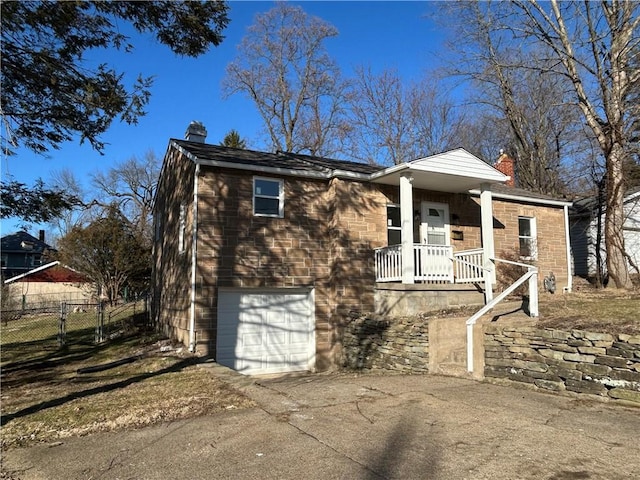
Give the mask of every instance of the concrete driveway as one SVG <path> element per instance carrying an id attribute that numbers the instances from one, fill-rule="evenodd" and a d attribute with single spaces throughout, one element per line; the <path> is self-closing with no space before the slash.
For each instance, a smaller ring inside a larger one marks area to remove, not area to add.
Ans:
<path id="1" fill-rule="evenodd" d="M 271 378 L 243 377 L 216 365 L 205 368 L 235 384 L 258 402 L 261 407 L 180 421 L 135 431 L 91 435 L 58 444 L 5 451 L 3 469 L 22 479 L 430 479 L 629 479 L 640 477 L 640 409 L 632 408 L 449 377 L 433 376 L 326 374 Z"/>

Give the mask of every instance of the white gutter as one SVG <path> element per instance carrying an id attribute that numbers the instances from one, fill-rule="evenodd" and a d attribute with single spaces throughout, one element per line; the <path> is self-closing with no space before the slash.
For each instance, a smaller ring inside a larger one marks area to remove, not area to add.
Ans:
<path id="1" fill-rule="evenodd" d="M 572 292 L 572 280 L 573 272 L 572 257 L 571 253 L 569 224 L 568 205 L 564 205 L 565 236 L 566 249 L 567 261 L 567 270 L 568 274 L 567 279 L 567 285 L 565 288 L 565 292 Z"/>
<path id="2" fill-rule="evenodd" d="M 198 213 L 198 185 L 199 181 L 200 165 L 196 162 L 194 176 L 193 200 L 192 237 L 191 274 L 190 316 L 189 323 L 189 351 L 195 354 L 196 346 L 195 324 L 196 306 L 196 302 L 197 254 Z"/>
<path id="3" fill-rule="evenodd" d="M 494 199 L 496 198 L 530 203 L 534 203 L 557 206 L 570 206 L 574 203 L 572 202 L 532 197 L 521 196 L 502 193 L 496 192 L 491 192 Z M 469 194 L 479 196 L 480 194 L 480 190 L 475 189 L 469 190 Z"/>

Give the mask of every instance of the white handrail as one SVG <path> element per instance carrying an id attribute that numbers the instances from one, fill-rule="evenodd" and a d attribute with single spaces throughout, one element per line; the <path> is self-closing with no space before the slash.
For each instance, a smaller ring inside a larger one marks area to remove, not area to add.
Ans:
<path id="1" fill-rule="evenodd" d="M 473 346 L 473 327 L 479 318 L 491 310 L 501 301 L 526 281 L 529 280 L 529 315 L 532 317 L 538 317 L 538 302 L 537 279 L 538 272 L 537 268 L 530 265 L 495 258 L 494 261 L 499 261 L 510 264 L 526 267 L 528 270 L 517 280 L 500 294 L 494 298 L 466 321 L 467 335 L 467 372 L 473 372 L 474 368 L 474 364 L 473 355 L 474 351 Z"/>

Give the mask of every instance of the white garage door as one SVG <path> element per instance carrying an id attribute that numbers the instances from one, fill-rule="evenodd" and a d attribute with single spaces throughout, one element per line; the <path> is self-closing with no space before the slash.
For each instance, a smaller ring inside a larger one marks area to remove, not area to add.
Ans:
<path id="1" fill-rule="evenodd" d="M 259 374 L 301 371 L 313 369 L 315 358 L 315 336 L 313 303 L 313 292 L 308 290 L 277 289 L 273 290 L 253 289 L 219 289 L 218 305 L 217 362 L 245 374 Z"/>

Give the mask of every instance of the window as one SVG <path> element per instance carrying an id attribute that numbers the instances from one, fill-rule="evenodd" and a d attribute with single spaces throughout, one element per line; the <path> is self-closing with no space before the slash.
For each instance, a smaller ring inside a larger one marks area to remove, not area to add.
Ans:
<path id="1" fill-rule="evenodd" d="M 388 242 L 389 246 L 393 245 L 397 245 L 401 244 L 401 226 L 400 207 L 397 205 L 387 205 L 387 220 Z"/>
<path id="2" fill-rule="evenodd" d="M 157 210 L 154 216 L 154 240 L 156 241 L 160 240 L 162 231 L 162 217 L 160 212 L 158 211 Z"/>
<path id="3" fill-rule="evenodd" d="M 179 230 L 178 247 L 179 253 L 185 253 L 185 240 L 186 218 L 186 208 L 185 204 L 180 204 L 179 221 Z"/>
<path id="4" fill-rule="evenodd" d="M 38 254 L 33 254 L 35 255 L 30 256 L 30 265 L 33 266 L 38 266 L 42 265 L 42 256 Z"/>
<path id="5" fill-rule="evenodd" d="M 535 218 L 531 217 L 518 217 L 519 233 L 519 244 L 520 256 L 527 259 L 537 259 L 536 225 Z"/>
<path id="6" fill-rule="evenodd" d="M 283 181 L 266 178 L 254 177 L 253 188 L 253 199 L 254 215 L 259 216 L 284 217 L 284 194 Z"/>

